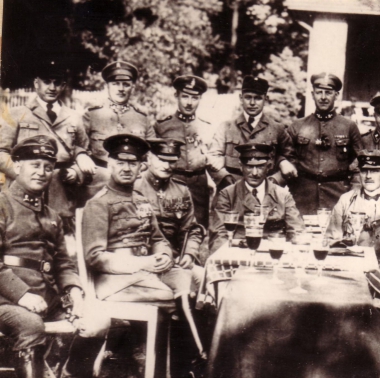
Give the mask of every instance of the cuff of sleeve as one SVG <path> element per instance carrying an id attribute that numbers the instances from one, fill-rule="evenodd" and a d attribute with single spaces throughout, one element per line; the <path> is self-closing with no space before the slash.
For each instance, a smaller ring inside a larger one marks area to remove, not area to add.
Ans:
<path id="1" fill-rule="evenodd" d="M 74 154 L 75 158 L 80 154 L 83 153 L 87 155 L 88 155 L 88 154 L 87 150 L 81 147 L 76 146 L 74 150 Z"/>

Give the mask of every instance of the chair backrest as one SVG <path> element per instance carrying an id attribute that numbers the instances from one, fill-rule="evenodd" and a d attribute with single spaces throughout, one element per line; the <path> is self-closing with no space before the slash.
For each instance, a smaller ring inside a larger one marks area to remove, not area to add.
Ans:
<path id="1" fill-rule="evenodd" d="M 91 272 L 87 270 L 83 248 L 82 239 L 82 230 L 83 212 L 83 208 L 77 208 L 76 211 L 76 239 L 77 259 L 79 275 L 83 286 L 84 292 L 85 290 L 87 300 L 92 300 L 96 299 L 96 295 L 94 285 L 94 281 Z"/>

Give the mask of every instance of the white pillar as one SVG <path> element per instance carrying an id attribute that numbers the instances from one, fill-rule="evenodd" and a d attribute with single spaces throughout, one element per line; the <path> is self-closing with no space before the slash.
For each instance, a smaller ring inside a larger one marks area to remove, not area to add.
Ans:
<path id="1" fill-rule="evenodd" d="M 327 16 L 318 16 L 314 21 L 312 29 L 310 33 L 309 40 L 308 70 L 307 75 L 307 82 L 306 105 L 305 114 L 306 116 L 315 111 L 315 105 L 311 95 L 312 85 L 311 87 L 310 78 L 313 74 L 317 74 L 322 72 L 326 72 L 334 74 L 340 78 L 344 82 L 345 65 L 346 57 L 346 49 L 348 26 L 347 22 L 339 16 L 325 17 Z M 342 92 L 339 99 L 342 100 Z"/>

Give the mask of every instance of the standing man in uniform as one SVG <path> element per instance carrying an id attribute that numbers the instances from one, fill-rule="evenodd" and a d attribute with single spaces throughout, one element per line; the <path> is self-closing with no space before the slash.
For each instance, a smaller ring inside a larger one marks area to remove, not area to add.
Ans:
<path id="1" fill-rule="evenodd" d="M 10 158 L 10 151 L 17 144 L 26 138 L 41 134 L 49 136 L 55 139 L 58 145 L 57 163 L 55 165 L 52 182 L 49 188 L 48 199 L 49 206 L 56 210 L 63 220 L 65 234 L 73 233 L 74 226 L 73 221 L 77 201 L 75 188 L 77 184 L 82 184 L 95 173 L 95 165 L 87 153 L 88 139 L 80 116 L 74 111 L 64 105 L 59 99 L 65 87 L 65 70 L 54 60 L 41 64 L 34 80 L 34 86 L 37 96 L 28 105 L 11 108 L 9 114 L 3 114 L 4 121 L 0 130 L 0 171 L 4 173 L 9 186 L 10 182 L 15 179 L 16 175 L 13 164 Z"/>
<path id="2" fill-rule="evenodd" d="M 228 240 L 227 231 L 224 225 L 223 213 L 229 211 L 234 211 L 239 213 L 239 218 L 234 238 L 245 239 L 244 216 L 245 212 L 253 212 L 258 205 L 268 206 L 268 215 L 264 227 L 264 234 L 272 233 L 285 233 L 288 239 L 291 239 L 296 233 L 304 231 L 304 224 L 299 212 L 295 205 L 294 200 L 288 190 L 277 185 L 267 178 L 268 172 L 270 172 L 274 163 L 273 158 L 273 146 L 261 143 L 252 143 L 236 146 L 236 150 L 238 151 L 240 164 L 243 175 L 242 179 L 222 190 L 218 196 L 210 227 L 210 251 L 214 252 L 222 246 Z"/>
<path id="3" fill-rule="evenodd" d="M 374 130 L 370 130 L 366 133 L 362 135 L 363 147 L 368 150 L 380 150 L 380 92 L 377 92 L 370 101 L 370 105 L 374 107 L 374 116 L 376 124 L 376 128 Z"/>
<path id="4" fill-rule="evenodd" d="M 267 93 L 269 86 L 267 81 L 257 77 L 249 76 L 245 76 L 242 85 L 242 92 L 240 95 L 240 101 L 244 111 L 234 120 L 226 122 L 220 125 L 215 134 L 209 152 L 209 162 L 212 176 L 215 181 L 219 191 L 242 177 L 242 173 L 239 160 L 239 154 L 234 146 L 251 142 L 273 144 L 275 147 L 275 157 L 274 174 L 271 178 L 274 182 L 284 186 L 286 180 L 297 176 L 297 171 L 294 165 L 295 161 L 295 155 L 292 142 L 283 125 L 263 111 L 267 97 Z"/>
<path id="5" fill-rule="evenodd" d="M 106 83 L 108 94 L 108 100 L 103 104 L 91 106 L 84 115 L 84 125 L 90 141 L 90 146 L 91 156 L 98 167 L 93 182 L 85 188 L 85 201 L 89 199 L 103 187 L 108 182 L 109 176 L 106 168 L 107 164 L 107 153 L 103 147 L 103 142 L 107 137 L 119 134 L 128 133 L 134 134 L 144 139 L 156 137 L 155 132 L 152 126 L 150 126 L 146 115 L 138 110 L 129 103 L 130 97 L 134 89 L 136 81 L 138 77 L 138 70 L 133 64 L 123 61 L 117 61 L 109 64 L 102 70 L 102 76 Z"/>
<path id="6" fill-rule="evenodd" d="M 336 75 L 322 73 L 311 77 L 313 88 L 312 94 L 316 107 L 315 113 L 294 122 L 288 130 L 296 150 L 297 160 L 298 177 L 288 184 L 301 214 L 316 214 L 318 208 L 327 208 L 332 209 L 342 194 L 350 190 L 350 182 L 352 174 L 348 168 L 362 148 L 361 136 L 356 124 L 350 120 L 336 113 L 334 109 L 335 102 L 342 87 L 342 82 Z"/>
<path id="7" fill-rule="evenodd" d="M 61 220 L 57 213 L 45 204 L 44 193 L 53 178 L 54 167 L 59 149 L 55 139 L 46 135 L 39 135 L 24 139 L 14 147 L 11 153 L 15 178 L 9 189 L 0 194 L 0 253 L 1 257 L 0 268 L 0 332 L 12 338 L 15 355 L 16 374 L 20 378 L 43 378 L 45 343 L 45 330 L 44 321 L 65 319 L 65 310 L 62 306 L 61 297 L 69 297 L 72 304 L 69 318 L 80 332 L 85 329 L 80 319 L 83 309 L 83 295 L 74 260 L 67 254 Z M 67 364 L 67 373 L 71 377 L 86 378 L 91 376 L 94 361 L 103 341 L 93 339 L 89 342 L 78 336 L 70 349 L 76 354 Z M 78 350 L 81 357 L 78 362 Z"/>
<path id="8" fill-rule="evenodd" d="M 157 218 L 161 230 L 165 237 L 169 242 L 177 263 L 184 269 L 191 269 L 197 286 L 199 285 L 203 275 L 203 269 L 193 263 L 200 265 L 200 247 L 206 232 L 202 225 L 197 224 L 194 214 L 194 208 L 189 189 L 183 181 L 173 177 L 173 168 L 180 157 L 180 147 L 185 143 L 172 139 L 148 139 L 151 149 L 148 153 L 147 162 L 148 170 L 142 174 L 142 178 L 136 181 L 134 188 L 142 193 L 149 201 Z"/>
<path id="9" fill-rule="evenodd" d="M 176 90 L 175 96 L 177 100 L 178 109 L 176 113 L 157 123 L 155 128 L 158 138 L 173 138 L 181 141 L 185 144 L 181 148 L 181 155 L 173 172 L 175 177 L 185 182 L 191 193 L 194 206 L 195 215 L 197 222 L 207 228 L 208 224 L 209 210 L 209 191 L 206 174 L 207 154 L 208 147 L 206 144 L 207 129 L 210 129 L 210 124 L 202 120 L 195 115 L 200 102 L 202 95 L 207 89 L 207 84 L 202 78 L 190 75 L 186 75 L 175 78 L 173 86 Z"/>

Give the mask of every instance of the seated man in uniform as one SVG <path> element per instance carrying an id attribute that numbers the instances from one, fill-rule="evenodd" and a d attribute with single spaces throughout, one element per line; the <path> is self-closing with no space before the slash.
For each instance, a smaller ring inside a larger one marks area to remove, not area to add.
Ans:
<path id="1" fill-rule="evenodd" d="M 178 299 L 177 304 L 184 312 L 193 330 L 195 326 L 190 313 L 188 298 L 192 277 L 191 271 L 174 266 L 172 249 L 160 230 L 155 214 L 148 200 L 132 186 L 139 174 L 143 156 L 149 151 L 149 145 L 144 139 L 131 134 L 119 134 L 105 139 L 104 148 L 109 153 L 108 166 L 111 176 L 107 186 L 86 204 L 83 216 L 83 242 L 85 257 L 88 266 L 95 275 L 95 288 L 98 299 L 107 301 L 146 302 L 160 306 L 171 306 L 172 299 Z M 200 354 L 204 355 L 196 330 L 195 337 Z"/>
<path id="2" fill-rule="evenodd" d="M 61 296 L 67 296 L 73 304 L 69 319 L 79 326 L 77 319 L 82 316 L 83 303 L 81 286 L 74 261 L 68 254 L 65 245 L 61 218 L 45 204 L 43 194 L 48 187 L 53 177 L 54 165 L 57 159 L 58 146 L 54 138 L 44 135 L 39 135 L 23 140 L 13 148 L 11 154 L 16 178 L 9 190 L 0 194 L 0 249 L 1 253 L 0 272 L 0 332 L 12 338 L 15 355 L 16 375 L 21 378 L 43 378 L 45 346 L 45 333 L 44 320 L 57 320 L 65 318 L 65 311 L 62 307 Z M 75 360 L 71 359 L 67 365 L 67 372 L 72 377 L 90 377 L 93 363 L 102 341 L 91 343 L 98 350 L 94 351 L 90 344 L 83 348 L 84 339 L 77 337 L 71 349 L 75 353 L 82 349 L 80 364 L 76 365 Z"/>
<path id="3" fill-rule="evenodd" d="M 224 226 L 223 212 L 230 211 L 235 211 L 239 213 L 239 219 L 235 234 L 235 238 L 245 239 L 244 218 L 244 212 L 253 212 L 256 205 L 264 205 L 269 207 L 268 217 L 264 226 L 264 234 L 270 232 L 281 232 L 285 231 L 288 239 L 292 238 L 296 232 L 300 232 L 304 230 L 304 224 L 299 212 L 291 195 L 288 190 L 273 183 L 267 179 L 267 175 L 273 164 L 273 146 L 259 143 L 250 143 L 234 147 L 240 154 L 240 164 L 243 175 L 243 179 L 232 185 L 222 190 L 219 194 L 210 228 L 210 249 L 212 253 L 219 248 L 228 240 L 227 231 Z"/>
<path id="4" fill-rule="evenodd" d="M 332 211 L 330 222 L 326 231 L 326 236 L 332 244 L 335 241 L 345 241 L 350 244 L 354 242 L 355 237 L 352 226 L 352 212 L 365 213 L 365 221 L 364 226 L 357 244 L 370 246 L 374 244 L 373 235 L 373 222 L 380 219 L 380 150 L 375 150 L 371 151 L 367 150 L 361 150 L 358 156 L 358 162 L 360 173 L 361 188 L 352 190 L 342 195 Z"/>
<path id="5" fill-rule="evenodd" d="M 192 270 L 197 285 L 198 287 L 203 275 L 203 269 L 199 267 L 200 261 L 200 246 L 204 238 L 206 232 L 202 225 L 197 224 L 194 214 L 194 207 L 189 189 L 183 181 L 173 177 L 173 168 L 180 156 L 181 152 L 180 147 L 185 143 L 172 139 L 148 139 L 151 149 L 148 153 L 147 162 L 148 170 L 142 174 L 142 178 L 137 180 L 134 186 L 135 189 L 140 191 L 149 201 L 157 218 L 161 230 L 165 237 L 169 242 L 177 263 L 183 268 Z M 194 265 L 195 261 L 199 265 Z"/>

